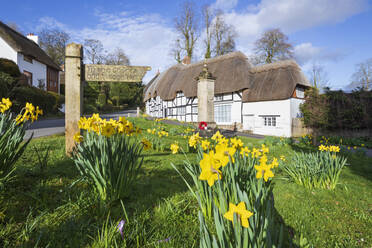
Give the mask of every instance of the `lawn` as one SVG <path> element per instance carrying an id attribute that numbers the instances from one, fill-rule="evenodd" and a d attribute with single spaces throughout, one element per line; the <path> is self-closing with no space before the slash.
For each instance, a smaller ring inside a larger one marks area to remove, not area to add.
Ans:
<path id="1" fill-rule="evenodd" d="M 144 152 L 144 163 L 131 195 L 123 201 L 125 209 L 119 204 L 113 204 L 109 209 L 103 210 L 99 207 L 96 193 L 84 182 L 79 180 L 80 176 L 72 161 L 64 155 L 64 136 L 57 136 L 34 139 L 17 163 L 17 168 L 12 181 L 0 189 L 0 247 L 100 247 L 106 237 L 105 233 L 110 227 L 115 225 L 127 215 L 128 219 L 124 227 L 123 236 L 128 247 L 199 247 L 199 234 L 198 205 L 182 179 L 172 167 L 171 163 L 182 170 L 183 162 L 186 158 L 183 153 L 171 154 L 168 147 L 173 141 L 178 141 L 190 161 L 195 162 L 196 154 L 187 152 L 187 140 L 178 135 L 171 135 L 185 129 L 181 126 L 165 125 L 170 135 L 164 138 L 166 143 L 164 151 L 149 150 Z M 335 190 L 310 190 L 291 182 L 280 169 L 274 178 L 274 191 L 275 207 L 281 221 L 285 224 L 287 236 L 287 246 L 300 247 L 372 247 L 372 159 L 362 155 L 348 154 L 348 164 L 342 171 L 339 182 Z M 308 152 L 307 148 L 294 144 L 270 146 L 270 155 L 278 157 L 283 154 L 286 158 L 286 163 L 290 163 L 293 152 L 301 150 Z M 145 130 L 152 127 L 154 122 L 139 118 L 132 118 L 133 123 Z M 260 145 L 264 140 L 242 138 L 245 144 Z M 42 155 L 46 153 L 50 149 L 46 165 L 38 160 L 37 154 Z M 114 234 L 120 236 L 118 232 Z"/>

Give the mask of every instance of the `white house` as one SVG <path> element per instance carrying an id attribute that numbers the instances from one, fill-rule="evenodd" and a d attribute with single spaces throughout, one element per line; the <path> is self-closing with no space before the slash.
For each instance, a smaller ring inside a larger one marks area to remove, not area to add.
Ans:
<path id="1" fill-rule="evenodd" d="M 297 63 L 292 60 L 281 61 L 265 65 L 253 66 L 242 52 L 234 52 L 229 54 L 206 60 L 209 72 L 215 77 L 214 94 L 214 116 L 216 124 L 221 127 L 235 127 L 239 130 L 246 130 L 256 134 L 292 137 L 292 119 L 301 117 L 299 106 L 304 100 L 304 92 L 310 85 Z M 198 122 L 198 114 L 197 77 L 202 70 L 203 62 L 191 64 L 178 64 L 155 76 L 147 85 L 144 92 L 144 101 L 146 105 L 146 113 L 151 116 L 163 118 L 171 118 L 189 122 Z"/>
<path id="2" fill-rule="evenodd" d="M 27 78 L 28 83 L 33 86 L 37 87 L 40 85 L 45 84 L 44 89 L 48 91 L 59 92 L 59 73 L 60 69 L 58 65 L 54 63 L 52 59 L 39 47 L 37 35 L 30 34 L 26 37 L 0 21 L 0 58 L 5 58 L 14 61 L 18 66 L 20 70 Z"/>

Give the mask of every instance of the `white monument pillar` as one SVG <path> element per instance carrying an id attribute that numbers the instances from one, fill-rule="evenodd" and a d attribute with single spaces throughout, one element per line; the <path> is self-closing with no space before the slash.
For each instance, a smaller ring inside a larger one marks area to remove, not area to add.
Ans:
<path id="1" fill-rule="evenodd" d="M 66 45 L 65 68 L 65 132 L 66 152 L 68 155 L 72 151 L 75 144 L 73 137 L 78 131 L 79 133 L 78 122 L 82 113 L 82 109 L 83 87 L 81 80 L 82 74 L 82 64 L 83 52 L 82 45 L 74 43 Z"/>
<path id="2" fill-rule="evenodd" d="M 208 70 L 206 62 L 205 61 L 203 69 L 197 79 L 198 80 L 197 87 L 198 109 L 198 122 L 205 122 L 209 125 L 215 126 L 214 113 L 214 91 L 215 79 L 212 75 Z"/>

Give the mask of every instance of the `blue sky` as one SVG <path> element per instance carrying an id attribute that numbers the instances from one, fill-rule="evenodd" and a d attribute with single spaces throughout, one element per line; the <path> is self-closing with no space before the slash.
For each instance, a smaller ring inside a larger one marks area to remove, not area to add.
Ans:
<path id="1" fill-rule="evenodd" d="M 198 0 L 197 5 L 210 4 L 216 8 L 222 8 L 225 13 L 225 20 L 236 28 L 238 34 L 237 43 L 237 48 L 249 56 L 254 42 L 267 28 L 279 28 L 286 33 L 294 47 L 296 58 L 306 75 L 313 63 L 322 64 L 328 74 L 330 86 L 335 89 L 341 88 L 349 84 L 356 64 L 372 57 L 372 34 L 371 30 L 372 18 L 371 2 L 367 0 L 262 0 L 258 1 L 240 0 Z M 133 65 L 149 65 L 154 69 L 146 75 L 145 81 L 149 80 L 157 70 L 163 71 L 174 63 L 169 54 L 170 48 L 177 35 L 173 26 L 173 21 L 179 12 L 179 8 L 183 1 L 179 0 L 125 0 L 120 1 L 108 0 L 80 0 L 48 1 L 14 0 L 1 2 L 0 15 L 0 20 L 6 23 L 13 22 L 17 24 L 24 33 L 37 33 L 44 28 L 50 28 L 57 27 L 64 30 L 70 34 L 74 42 L 82 42 L 85 38 L 101 40 L 105 47 L 109 51 L 117 47 L 123 48 L 130 58 Z M 202 59 L 202 42 L 200 42 L 197 50 L 196 59 Z"/>

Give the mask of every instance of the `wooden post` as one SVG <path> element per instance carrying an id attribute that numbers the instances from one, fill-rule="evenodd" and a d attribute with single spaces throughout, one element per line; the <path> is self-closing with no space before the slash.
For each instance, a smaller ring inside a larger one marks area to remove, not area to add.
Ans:
<path id="1" fill-rule="evenodd" d="M 82 45 L 74 43 L 71 43 L 66 46 L 65 69 L 65 130 L 66 154 L 69 155 L 73 149 L 75 145 L 74 139 L 73 138 L 76 133 L 79 132 L 78 123 L 82 113 L 82 100 L 83 96 L 82 79 L 82 64 L 83 52 Z"/>

